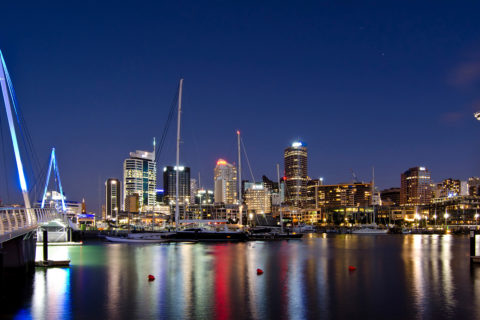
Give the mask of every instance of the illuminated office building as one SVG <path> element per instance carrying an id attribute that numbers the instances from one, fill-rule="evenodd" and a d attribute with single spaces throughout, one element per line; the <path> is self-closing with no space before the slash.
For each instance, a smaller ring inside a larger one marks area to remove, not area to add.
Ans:
<path id="1" fill-rule="evenodd" d="M 284 154 L 284 162 L 286 185 L 286 192 L 285 197 L 286 203 L 292 205 L 300 207 L 306 203 L 307 199 L 307 183 L 308 179 L 307 174 L 307 147 L 301 142 L 294 142 L 291 146 L 285 149 Z"/>
<path id="2" fill-rule="evenodd" d="M 179 197 L 179 205 L 189 205 L 191 200 L 190 183 L 191 183 L 190 176 L 190 167 L 179 166 L 178 171 L 176 170 L 176 166 L 168 166 L 163 168 L 164 193 L 165 203 L 168 205 L 175 205 L 176 199 L 176 171 L 179 175 L 179 189 L 178 193 Z"/>
<path id="3" fill-rule="evenodd" d="M 214 199 L 215 203 L 234 204 L 238 203 L 237 182 L 237 170 L 235 166 L 222 159 L 219 159 L 216 164 L 214 171 Z"/>
<path id="4" fill-rule="evenodd" d="M 106 197 L 105 216 L 106 219 L 111 219 L 113 215 L 121 209 L 121 189 L 120 180 L 115 178 L 108 178 L 105 183 L 105 193 Z"/>
<path id="5" fill-rule="evenodd" d="M 156 169 L 155 156 L 154 152 L 141 151 L 137 150 L 136 152 L 131 152 L 130 157 L 124 161 L 124 203 L 128 196 L 135 194 L 137 194 L 139 198 L 139 210 L 142 212 L 152 211 L 155 205 L 156 199 Z"/>
<path id="6" fill-rule="evenodd" d="M 271 204 L 272 206 L 271 191 L 266 187 L 265 187 L 264 183 L 255 183 L 245 182 L 245 203 L 247 207 L 248 212 L 260 213 L 262 214 L 267 213 L 271 213 Z"/>
<path id="7" fill-rule="evenodd" d="M 400 205 L 413 206 L 429 204 L 431 201 L 432 197 L 431 176 L 429 171 L 424 167 L 415 167 L 409 169 L 402 174 L 401 175 Z"/>

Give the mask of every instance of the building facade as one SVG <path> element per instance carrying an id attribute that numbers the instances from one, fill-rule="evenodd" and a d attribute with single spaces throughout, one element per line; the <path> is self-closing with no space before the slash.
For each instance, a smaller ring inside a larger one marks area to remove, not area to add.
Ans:
<path id="1" fill-rule="evenodd" d="M 176 199 L 176 171 L 179 175 L 179 204 L 183 206 L 190 204 L 191 195 L 190 188 L 190 167 L 179 166 L 177 171 L 177 166 L 168 166 L 163 168 L 164 193 L 165 203 L 168 205 L 175 205 Z"/>
<path id="2" fill-rule="evenodd" d="M 400 188 L 390 188 L 381 191 L 381 199 L 383 204 L 386 205 L 392 206 L 396 206 L 400 205 Z"/>
<path id="3" fill-rule="evenodd" d="M 248 212 L 258 213 L 263 214 L 267 213 L 271 213 L 272 200 L 271 195 L 271 191 L 266 187 L 264 183 L 254 183 L 246 182 L 245 185 L 245 202 Z"/>
<path id="4" fill-rule="evenodd" d="M 312 180 L 308 185 L 307 190 L 308 188 L 309 207 L 316 208 L 323 208 L 358 207 L 367 207 L 371 205 L 371 195 L 372 187 L 371 183 L 362 183 L 362 182 L 327 185 L 320 184 L 317 180 Z"/>
<path id="5" fill-rule="evenodd" d="M 141 151 L 137 150 L 136 152 L 131 152 L 130 157 L 124 161 L 124 180 L 123 184 L 124 190 L 124 199 L 133 194 L 137 194 L 139 198 L 139 210 L 142 212 L 152 211 L 155 205 L 156 199 L 156 169 L 155 156 L 154 152 Z"/>
<path id="6" fill-rule="evenodd" d="M 285 149 L 284 154 L 284 162 L 286 185 L 286 190 L 285 199 L 286 203 L 298 207 L 305 205 L 307 201 L 307 183 L 308 179 L 307 172 L 307 147 L 301 142 L 294 142 L 291 146 Z"/>
<path id="7" fill-rule="evenodd" d="M 106 197 L 105 204 L 105 219 L 111 219 L 115 212 L 121 209 L 121 184 L 119 179 L 113 178 L 108 178 L 105 183 L 105 193 Z"/>
<path id="8" fill-rule="evenodd" d="M 429 171 L 424 167 L 415 167 L 407 170 L 401 176 L 400 204 L 403 205 L 410 206 L 425 205 L 430 203 L 432 198 L 431 175 Z"/>
<path id="9" fill-rule="evenodd" d="M 214 199 L 215 203 L 232 204 L 238 204 L 237 170 L 235 166 L 222 159 L 219 159 L 216 164 L 214 171 Z"/>

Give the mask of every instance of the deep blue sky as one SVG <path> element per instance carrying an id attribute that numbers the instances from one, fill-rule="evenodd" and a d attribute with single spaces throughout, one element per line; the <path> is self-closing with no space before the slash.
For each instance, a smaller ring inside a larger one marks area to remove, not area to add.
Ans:
<path id="1" fill-rule="evenodd" d="M 298 137 L 307 142 L 309 150 L 309 175 L 313 178 L 324 177 L 327 184 L 351 180 L 351 167 L 362 180 L 370 180 L 371 166 L 375 166 L 377 183 L 381 188 L 399 186 L 401 172 L 412 166 L 423 165 L 429 168 L 435 181 L 450 177 L 463 179 L 480 174 L 480 125 L 471 114 L 480 107 L 480 8 L 479 2 L 361 1 L 270 2 L 256 1 L 164 1 L 64 1 L 44 3 L 20 1 L 1 3 L 0 43 L 15 86 L 19 103 L 24 113 L 39 156 L 46 163 L 50 147 L 56 146 L 64 187 L 69 198 L 77 201 L 85 196 L 89 210 L 97 211 L 103 195 L 103 183 L 108 176 L 121 178 L 122 164 L 130 151 L 151 148 L 152 136 L 160 137 L 179 78 L 185 77 L 182 163 L 191 167 L 193 177 L 201 173 L 203 186 L 212 187 L 214 162 L 220 157 L 232 162 L 236 157 L 236 129 L 241 129 L 256 179 L 263 174 L 276 178 L 275 163 L 283 163 L 283 149 Z M 173 163 L 175 134 L 172 126 L 160 166 Z"/>

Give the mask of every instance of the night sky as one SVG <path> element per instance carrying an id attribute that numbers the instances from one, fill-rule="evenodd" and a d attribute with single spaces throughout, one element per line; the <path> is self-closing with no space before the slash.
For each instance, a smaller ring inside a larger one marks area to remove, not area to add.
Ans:
<path id="1" fill-rule="evenodd" d="M 109 177 L 122 178 L 122 164 L 130 151 L 151 149 L 153 136 L 160 138 L 180 77 L 185 77 L 181 163 L 191 167 L 193 178 L 200 172 L 203 186 L 213 188 L 213 168 L 218 157 L 236 163 L 236 129 L 241 130 L 255 178 L 260 179 L 263 173 L 276 180 L 276 163 L 283 165 L 283 149 L 297 139 L 307 142 L 309 155 L 309 177 L 324 177 L 327 184 L 351 181 L 351 168 L 361 180 L 371 180 L 371 167 L 375 165 L 376 181 L 380 188 L 400 186 L 400 173 L 412 166 L 425 165 L 436 182 L 449 177 L 463 179 L 480 175 L 480 123 L 474 119 L 473 112 L 480 108 L 480 2 L 400 1 L 326 1 L 281 3 L 277 1 L 164 1 L 76 1 L 42 2 L 10 1 L 0 4 L 0 44 L 23 112 L 42 164 L 47 162 L 51 146 L 56 146 L 63 186 L 70 201 L 86 198 L 88 210 L 98 211 L 103 198 L 104 180 Z M 172 124 L 159 167 L 173 164 L 175 157 L 175 124 Z M 19 181 L 9 173 L 10 200 L 16 199 L 13 190 Z M 5 157 L 13 159 L 10 141 L 4 136 Z M 0 192 L 5 200 L 5 185 L 2 181 Z M 251 178 L 246 167 L 244 177 Z M 159 186 L 164 185 L 160 173 Z"/>

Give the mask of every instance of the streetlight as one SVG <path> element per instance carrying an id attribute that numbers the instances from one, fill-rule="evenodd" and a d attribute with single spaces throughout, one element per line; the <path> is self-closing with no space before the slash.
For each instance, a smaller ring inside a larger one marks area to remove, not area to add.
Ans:
<path id="1" fill-rule="evenodd" d="M 475 112 L 474 115 L 475 118 L 480 121 L 480 110 L 479 112 Z"/>
<path id="2" fill-rule="evenodd" d="M 478 219 L 480 215 L 477 213 L 474 215 L 474 217 L 476 221 L 476 225 L 478 225 Z"/>

